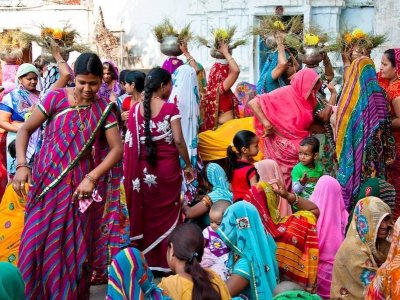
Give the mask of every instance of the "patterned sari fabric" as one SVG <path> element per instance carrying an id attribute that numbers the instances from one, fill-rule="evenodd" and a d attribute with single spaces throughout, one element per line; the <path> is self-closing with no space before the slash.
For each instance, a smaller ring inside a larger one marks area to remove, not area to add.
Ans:
<path id="1" fill-rule="evenodd" d="M 255 117 L 254 127 L 258 136 L 260 137 L 260 146 L 265 158 L 269 158 L 275 160 L 280 167 L 285 180 L 285 184 L 288 189 L 291 188 L 291 172 L 293 168 L 298 162 L 298 149 L 300 141 L 309 135 L 309 129 L 313 121 L 313 113 L 316 103 L 316 95 L 313 89 L 319 78 L 317 73 L 311 69 L 304 69 L 295 74 L 291 81 L 291 85 L 277 89 L 266 94 L 259 95 L 255 98 L 264 114 L 274 128 L 274 134 L 264 137 L 264 128 L 261 122 Z"/>
<path id="2" fill-rule="evenodd" d="M 2 197 L 5 191 L 7 184 L 8 181 L 7 176 L 7 154 L 6 147 L 7 141 L 6 143 L 7 137 L 7 132 L 1 133 L 0 131 L 0 198 Z"/>
<path id="3" fill-rule="evenodd" d="M 276 258 L 278 262 L 280 275 L 281 280 L 289 280 L 301 285 L 306 290 L 310 292 L 315 292 L 317 280 L 317 271 L 319 255 L 318 240 L 316 224 L 316 218 L 310 211 L 299 211 L 287 217 L 281 217 L 278 208 L 278 202 L 277 197 L 271 185 L 261 181 L 258 185 L 252 187 L 249 194 L 245 200 L 253 204 L 257 209 L 261 217 L 262 224 L 265 230 L 271 234 L 277 244 Z"/>
<path id="4" fill-rule="evenodd" d="M 309 200 L 313 202 L 318 206 L 320 212 L 317 223 L 319 254 L 317 285 L 317 293 L 322 297 L 326 299 L 330 297 L 330 291 L 333 267 L 335 256 L 345 236 L 345 230 L 348 220 L 349 215 L 345 207 L 343 198 L 341 195 L 341 187 L 338 181 L 334 178 L 325 174 L 319 179 Z"/>
<path id="5" fill-rule="evenodd" d="M 270 55 L 269 55 L 265 63 L 261 72 L 260 77 L 257 83 L 256 90 L 257 94 L 261 94 L 268 93 L 280 87 L 286 86 L 286 73 L 276 80 L 272 79 L 272 71 L 277 67 L 278 63 L 278 55 L 279 57 L 278 51 L 276 51 Z M 287 58 L 289 58 L 288 53 L 285 53 Z"/>
<path id="6" fill-rule="evenodd" d="M 378 268 L 386 259 L 390 245 L 388 241 L 377 241 L 377 231 L 383 219 L 392 213 L 389 206 L 377 197 L 368 197 L 361 200 L 356 204 L 351 225 L 344 241 L 340 247 L 335 257 L 330 296 L 335 299 L 347 299 L 354 300 L 363 299 L 367 288 L 375 276 Z"/>
<path id="7" fill-rule="evenodd" d="M 245 82 L 241 82 L 236 85 L 235 91 L 235 95 L 237 98 L 239 102 L 240 119 L 241 118 L 248 117 L 252 117 L 253 113 L 252 109 L 248 106 L 248 102 L 256 96 L 256 86 L 252 84 Z"/>
<path id="8" fill-rule="evenodd" d="M 274 241 L 269 233 L 264 231 L 257 209 L 250 203 L 244 201 L 240 201 L 228 207 L 225 212 L 220 227 L 216 230 L 219 236 L 231 250 L 228 263 L 228 267 L 233 269 L 233 273 L 241 276 L 245 278 L 249 281 L 249 292 L 245 295 L 250 299 L 257 300 L 268 299 L 272 299 L 273 291 L 276 286 L 279 275 L 278 268 L 275 256 L 276 252 L 276 246 Z M 239 269 L 234 266 L 241 261 L 245 261 L 245 268 Z"/>
<path id="9" fill-rule="evenodd" d="M 218 117 L 220 113 L 231 111 L 233 112 L 235 118 L 239 116 L 238 104 L 238 100 L 231 90 L 225 91 L 222 84 L 229 74 L 229 64 L 216 62 L 210 70 L 206 93 L 205 93 L 201 103 L 201 110 L 204 112 L 203 123 L 201 127 L 201 131 L 210 130 L 215 130 L 218 126 Z"/>
<path id="10" fill-rule="evenodd" d="M 388 177 L 388 181 L 395 187 L 396 191 L 396 202 L 394 210 L 394 219 L 396 220 L 400 215 L 400 129 L 395 129 L 397 130 L 393 130 L 393 134 L 395 141 L 396 157 L 393 163 L 389 167 Z M 379 83 L 381 87 L 385 90 L 386 97 L 390 104 L 390 112 L 392 119 L 396 117 L 392 102 L 395 98 L 396 99 L 400 98 L 400 47 L 395 49 L 395 57 L 397 73 L 398 79 L 391 83 L 388 79 L 384 79 L 378 74 Z"/>
<path id="11" fill-rule="evenodd" d="M 21 234 L 24 226 L 24 216 L 26 199 L 17 195 L 10 183 L 7 187 L 0 204 L 0 261 L 7 261 L 17 266 L 18 260 L 18 253 L 20 245 Z M 28 185 L 26 185 L 26 192 L 28 189 Z"/>
<path id="12" fill-rule="evenodd" d="M 391 247 L 387 258 L 384 264 L 377 270 L 376 276 L 370 284 L 368 288 L 367 294 L 365 298 L 367 300 L 371 300 L 400 299 L 400 217 L 395 224 L 392 237 L 391 243 Z"/>
<path id="13" fill-rule="evenodd" d="M 182 184 L 182 191 L 184 202 L 190 202 L 196 197 L 198 182 L 197 183 L 198 149 L 198 135 L 200 119 L 200 114 L 199 110 L 200 100 L 198 89 L 196 73 L 194 69 L 191 66 L 183 65 L 176 70 L 173 75 L 173 88 L 170 96 L 167 102 L 177 104 L 181 117 L 181 125 L 184 138 L 191 163 L 194 169 L 195 180 L 192 183 L 188 184 L 184 181 Z M 181 156 L 180 161 L 182 168 L 185 167 L 185 162 Z"/>
<path id="14" fill-rule="evenodd" d="M 164 103 L 158 115 L 150 120 L 151 136 L 156 146 L 157 157 L 154 165 L 147 161 L 147 153 L 145 144 L 144 119 L 140 112 L 140 104 L 135 104 L 130 111 L 125 139 L 124 162 L 124 184 L 129 213 L 131 241 L 139 250 L 143 252 L 151 269 L 168 273 L 169 269 L 166 259 L 166 253 L 168 245 L 167 238 L 174 228 L 181 222 L 180 197 L 182 182 L 182 171 L 179 159 L 179 153 L 173 141 L 171 121 L 182 118 L 175 104 Z"/>
<path id="15" fill-rule="evenodd" d="M 336 154 L 338 162 L 338 167 L 337 178 L 343 189 L 342 193 L 347 209 L 351 211 L 352 203 L 357 196 L 360 187 L 369 177 L 375 177 L 386 178 L 386 164 L 394 159 L 394 141 L 392 135 L 387 103 L 378 84 L 376 75 L 374 65 L 371 59 L 366 57 L 361 57 L 353 62 L 349 71 L 350 76 L 345 83 L 338 105 L 336 129 Z"/>
<path id="16" fill-rule="evenodd" d="M 75 108 L 70 107 L 65 89 L 59 89 L 49 93 L 45 100 L 38 107 L 48 119 L 42 147 L 36 155 L 32 178 L 33 186 L 30 188 L 26 205 L 26 214 L 25 225 L 22 235 L 20 250 L 19 266 L 26 285 L 25 295 L 29 299 L 84 299 L 88 297 L 93 249 L 93 235 L 98 225 L 94 217 L 95 205 L 91 205 L 83 214 L 79 210 L 79 201 L 72 203 L 72 194 L 83 179 L 95 166 L 91 153 L 93 145 L 101 132 L 117 125 L 117 120 L 115 115 L 112 111 L 114 105 L 109 103 L 103 98 L 99 98 L 90 106 L 83 108 L 79 111 Z M 81 119 L 85 120 L 84 127 L 80 130 L 78 125 Z"/>
<path id="17" fill-rule="evenodd" d="M 106 300 L 127 300 L 134 299 L 153 300 L 170 299 L 163 290 L 157 287 L 153 282 L 153 275 L 147 264 L 143 254 L 138 250 L 132 247 L 130 247 L 119 252 L 114 259 L 111 265 L 109 273 L 109 277 Z"/>
<path id="18" fill-rule="evenodd" d="M 171 74 L 173 74 L 177 68 L 178 68 L 183 65 L 183 61 L 175 57 L 171 57 L 167 59 L 166 59 L 161 67 L 170 73 Z"/>

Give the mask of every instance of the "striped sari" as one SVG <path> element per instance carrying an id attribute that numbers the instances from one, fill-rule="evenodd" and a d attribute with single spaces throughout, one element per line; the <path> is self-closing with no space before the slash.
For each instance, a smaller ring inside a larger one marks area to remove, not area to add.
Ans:
<path id="1" fill-rule="evenodd" d="M 351 65 L 349 73 L 349 77 L 345 83 L 338 105 L 336 129 L 336 154 L 338 162 L 337 179 L 341 185 L 346 208 L 350 210 L 358 194 L 360 186 L 369 178 L 374 177 L 379 177 L 386 180 L 386 166 L 389 161 L 393 161 L 394 155 L 394 140 L 392 135 L 387 102 L 378 83 L 373 62 L 370 58 L 364 57 L 355 60 Z"/>
<path id="2" fill-rule="evenodd" d="M 30 188 L 26 205 L 26 219 L 21 241 L 19 267 L 26 285 L 25 296 L 29 299 L 87 299 L 89 295 L 89 283 L 93 250 L 93 236 L 98 224 L 94 215 L 95 205 L 91 205 L 83 214 L 78 211 L 79 203 L 72 203 L 72 194 L 83 179 L 95 166 L 92 154 L 92 147 L 101 132 L 117 125 L 116 115 L 112 112 L 113 104 L 108 104 L 105 98 L 100 98 L 88 107 L 79 110 L 70 107 L 65 90 L 59 89 L 49 93 L 45 100 L 38 107 L 48 119 L 44 135 L 43 145 L 36 155 L 32 176 L 33 186 Z M 81 132 L 77 126 L 83 118 L 85 127 Z"/>

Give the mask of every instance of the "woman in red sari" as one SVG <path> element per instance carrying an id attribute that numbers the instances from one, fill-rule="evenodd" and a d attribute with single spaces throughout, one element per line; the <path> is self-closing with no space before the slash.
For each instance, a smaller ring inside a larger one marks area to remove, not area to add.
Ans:
<path id="1" fill-rule="evenodd" d="M 181 221 L 181 210 L 180 193 L 182 182 L 182 173 L 179 158 L 179 154 L 183 159 L 186 165 L 184 169 L 186 179 L 190 182 L 193 178 L 193 170 L 188 154 L 181 127 L 179 110 L 174 103 L 166 103 L 163 99 L 168 99 L 172 88 L 171 76 L 168 71 L 160 68 L 155 68 L 150 71 L 145 80 L 145 94 L 143 102 L 134 104 L 129 113 L 127 130 L 125 138 L 124 169 L 124 183 L 131 227 L 131 242 L 144 253 L 149 266 L 153 270 L 164 272 L 170 272 L 166 258 L 166 253 L 168 245 L 167 238 L 171 232 Z"/>
<path id="2" fill-rule="evenodd" d="M 298 150 L 300 141 L 310 134 L 309 129 L 313 121 L 313 112 L 317 102 L 316 98 L 316 94 L 321 85 L 318 74 L 313 69 L 303 69 L 297 73 L 292 77 L 290 85 L 277 89 L 269 93 L 256 96 L 256 97 L 248 103 L 255 113 L 255 127 L 257 135 L 261 138 L 262 150 L 265 158 L 269 158 L 275 160 L 281 169 L 287 189 L 291 187 L 291 171 L 298 160 Z"/>
<path id="3" fill-rule="evenodd" d="M 400 216 L 400 48 L 396 48 L 394 49 L 390 49 L 385 51 L 382 57 L 380 71 L 378 74 L 378 79 L 380 86 L 386 91 L 386 97 L 390 104 L 390 109 L 392 120 L 392 125 L 393 135 L 395 139 L 396 153 L 396 157 L 394 163 L 389 167 L 388 180 L 395 188 L 396 192 L 396 198 L 394 210 L 394 221 Z"/>
<path id="4" fill-rule="evenodd" d="M 210 130 L 214 130 L 219 126 L 234 118 L 239 117 L 238 101 L 231 88 L 239 76 L 240 71 L 239 67 L 229 51 L 229 46 L 225 43 L 221 43 L 218 51 L 224 55 L 225 59 L 217 61 L 211 68 L 207 85 L 207 89 L 201 103 L 201 110 L 203 122 L 201 127 L 201 131 Z"/>

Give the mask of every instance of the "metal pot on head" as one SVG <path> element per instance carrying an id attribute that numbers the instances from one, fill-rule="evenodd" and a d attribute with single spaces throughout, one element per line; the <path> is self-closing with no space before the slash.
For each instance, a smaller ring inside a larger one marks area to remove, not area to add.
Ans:
<path id="1" fill-rule="evenodd" d="M 318 47 L 306 46 L 305 47 L 304 45 L 303 50 L 300 54 L 300 58 L 305 65 L 309 65 L 313 66 L 317 65 L 323 60 L 322 49 Z"/>
<path id="2" fill-rule="evenodd" d="M 165 36 L 161 42 L 160 45 L 160 50 L 164 55 L 171 56 L 178 56 L 182 54 L 182 52 L 179 46 L 179 41 L 177 36 L 171 35 L 169 36 Z"/>
<path id="3" fill-rule="evenodd" d="M 225 56 L 223 54 L 213 47 L 211 47 L 210 52 L 210 56 L 216 59 L 225 59 Z M 232 54 L 232 50 L 233 49 L 229 48 L 229 53 Z"/>
<path id="4" fill-rule="evenodd" d="M 264 37 L 264 41 L 266 45 L 269 49 L 276 49 L 277 45 L 275 37 L 272 35 L 268 36 L 266 36 Z"/>
<path id="5" fill-rule="evenodd" d="M 46 62 L 52 63 L 56 63 L 56 61 L 52 54 L 51 54 L 50 50 L 44 47 L 42 47 L 40 60 L 41 58 L 41 63 Z M 61 55 L 63 59 L 63 60 L 68 61 L 69 57 L 69 51 L 65 50 L 63 51 L 61 47 Z"/>

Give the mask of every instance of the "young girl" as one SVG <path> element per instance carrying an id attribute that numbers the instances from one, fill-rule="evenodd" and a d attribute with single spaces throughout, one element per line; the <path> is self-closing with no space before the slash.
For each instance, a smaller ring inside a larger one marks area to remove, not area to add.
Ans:
<path id="1" fill-rule="evenodd" d="M 259 139 L 252 131 L 246 130 L 241 130 L 234 136 L 233 143 L 233 147 L 229 146 L 227 149 L 227 173 L 228 179 L 231 184 L 231 188 L 233 195 L 234 202 L 245 197 L 252 185 L 254 185 L 258 182 L 259 178 L 258 174 L 253 164 L 253 158 L 258 154 L 259 150 L 258 145 Z"/>
<path id="2" fill-rule="evenodd" d="M 121 106 L 122 112 L 121 117 L 123 121 L 127 120 L 130 108 L 136 103 L 143 100 L 142 92 L 144 91 L 145 73 L 138 71 L 131 71 L 125 75 L 124 85 L 126 93 L 128 96 L 124 98 Z"/>
<path id="3" fill-rule="evenodd" d="M 107 299 L 179 299 L 184 300 L 201 299 L 210 299 L 221 300 L 230 299 L 229 291 L 226 285 L 218 275 L 210 270 L 203 269 L 200 264 L 203 255 L 204 239 L 200 228 L 196 225 L 192 223 L 186 223 L 178 226 L 173 230 L 168 240 L 167 260 L 170 268 L 175 275 L 162 278 L 158 288 L 153 282 L 153 275 L 149 269 L 143 256 L 136 248 L 127 248 L 121 251 L 115 258 L 111 266 L 107 294 Z"/>

